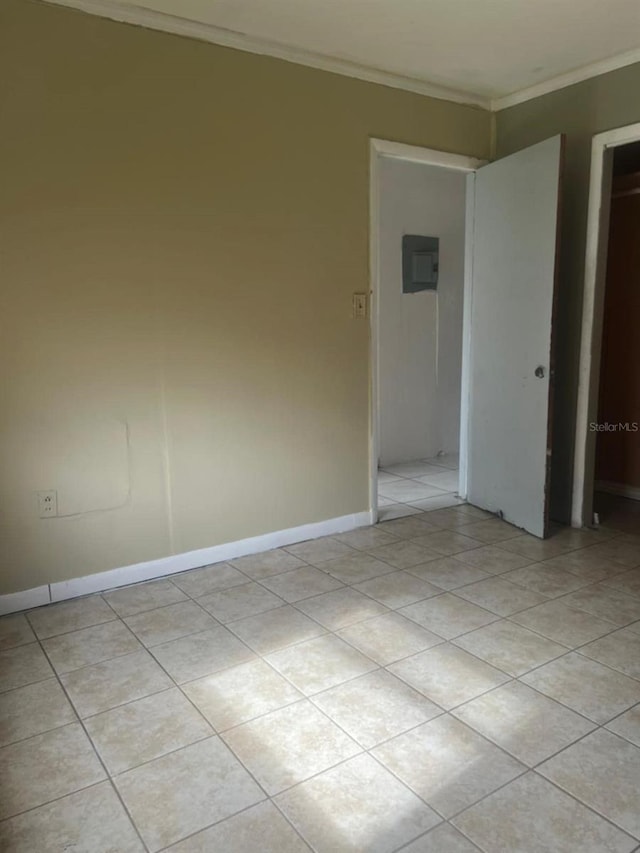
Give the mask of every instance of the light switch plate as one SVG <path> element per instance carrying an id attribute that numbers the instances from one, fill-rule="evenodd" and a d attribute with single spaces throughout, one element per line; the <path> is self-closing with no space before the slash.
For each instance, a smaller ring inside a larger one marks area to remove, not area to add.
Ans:
<path id="1" fill-rule="evenodd" d="M 368 314 L 368 294 L 364 293 L 353 293 L 352 302 L 352 317 L 357 319 L 366 318 Z"/>

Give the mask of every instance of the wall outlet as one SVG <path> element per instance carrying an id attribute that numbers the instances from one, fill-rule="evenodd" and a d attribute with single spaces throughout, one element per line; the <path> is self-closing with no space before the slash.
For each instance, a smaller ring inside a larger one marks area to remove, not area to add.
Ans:
<path id="1" fill-rule="evenodd" d="M 39 518 L 45 518 L 57 516 L 57 490 L 37 491 Z"/>

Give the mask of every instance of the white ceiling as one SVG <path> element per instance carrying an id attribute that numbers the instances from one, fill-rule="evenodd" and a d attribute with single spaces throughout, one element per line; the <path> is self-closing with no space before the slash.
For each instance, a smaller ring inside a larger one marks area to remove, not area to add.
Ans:
<path id="1" fill-rule="evenodd" d="M 433 84 L 493 100 L 539 85 L 581 68 L 583 77 L 590 75 L 585 67 L 617 57 L 607 68 L 640 60 L 640 0 L 137 0 L 123 4 L 109 0 L 53 0 L 113 17 L 106 9 L 113 6 L 152 10 L 219 29 L 220 40 L 211 29 L 209 41 L 247 39 L 254 51 L 283 55 L 293 48 L 292 59 L 317 65 L 319 56 L 352 64 L 353 70 L 385 72 L 421 83 Z"/>

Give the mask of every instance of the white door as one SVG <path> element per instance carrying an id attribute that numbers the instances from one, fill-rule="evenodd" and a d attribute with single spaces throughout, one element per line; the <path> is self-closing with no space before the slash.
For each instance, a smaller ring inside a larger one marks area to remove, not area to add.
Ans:
<path id="1" fill-rule="evenodd" d="M 564 138 L 557 136 L 479 169 L 476 174 L 473 242 L 469 362 L 470 366 L 467 500 L 542 538 L 547 534 L 551 428 L 552 335 L 559 220 L 559 192 Z"/>

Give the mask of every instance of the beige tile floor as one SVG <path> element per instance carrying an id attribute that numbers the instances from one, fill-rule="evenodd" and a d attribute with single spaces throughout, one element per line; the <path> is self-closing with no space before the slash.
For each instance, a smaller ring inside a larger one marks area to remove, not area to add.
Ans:
<path id="1" fill-rule="evenodd" d="M 0 619 L 0 850 L 15 853 L 127 853 L 168 850 L 178 853 L 343 853 L 478 853 L 629 853 L 640 849 L 640 536 L 613 529 L 558 532 L 544 544 L 477 509 L 456 504 L 383 522 L 377 527 L 297 545 Z"/>
<path id="2" fill-rule="evenodd" d="M 462 502 L 456 496 L 458 489 L 458 454 L 444 454 L 433 458 L 423 459 L 386 466 L 378 471 L 378 507 L 380 520 L 390 520 L 441 508 L 458 505 Z"/>

